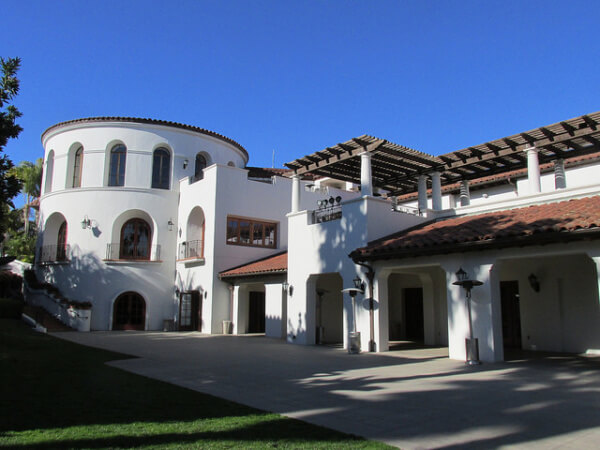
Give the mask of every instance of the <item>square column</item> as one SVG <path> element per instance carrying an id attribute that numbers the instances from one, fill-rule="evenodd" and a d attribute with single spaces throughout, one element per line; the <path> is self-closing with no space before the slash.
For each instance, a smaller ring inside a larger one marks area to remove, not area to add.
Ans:
<path id="1" fill-rule="evenodd" d="M 538 149 L 532 147 L 525 149 L 527 156 L 527 161 L 528 177 L 530 192 L 532 194 L 541 192 L 540 168 L 539 166 Z"/>
<path id="2" fill-rule="evenodd" d="M 366 196 L 364 195 L 373 196 L 372 172 L 371 163 L 371 154 L 367 151 L 360 153 L 361 159 L 361 196 Z"/>
<path id="3" fill-rule="evenodd" d="M 426 175 L 419 175 L 418 180 L 418 208 L 422 215 L 426 211 L 428 206 L 427 197 L 427 179 Z"/>
<path id="4" fill-rule="evenodd" d="M 436 211 L 442 210 L 442 205 L 441 182 L 441 172 L 431 172 L 432 184 L 432 209 Z"/>
<path id="5" fill-rule="evenodd" d="M 554 161 L 555 188 L 556 189 L 566 189 L 566 179 L 564 165 L 564 160 L 560 159 Z"/>
<path id="6" fill-rule="evenodd" d="M 466 206 L 470 205 L 470 197 L 469 184 L 468 180 L 461 180 L 460 187 L 460 205 L 462 206 Z"/>
<path id="7" fill-rule="evenodd" d="M 468 305 L 466 299 L 466 293 L 463 288 L 452 284 L 456 279 L 455 271 L 461 266 L 468 274 L 470 279 L 475 279 L 484 283 L 472 289 L 471 305 L 473 336 L 478 339 L 480 361 L 491 362 L 502 361 L 504 357 L 503 348 L 500 288 L 497 270 L 492 263 L 484 262 L 478 265 L 457 261 L 457 267 L 443 266 L 447 274 L 447 296 L 449 347 L 449 358 L 466 361 L 466 350 L 465 339 L 469 337 Z"/>
<path id="8" fill-rule="evenodd" d="M 300 179 L 299 175 L 292 175 L 292 193 L 291 208 L 291 212 L 294 213 L 299 211 L 300 201 Z"/>

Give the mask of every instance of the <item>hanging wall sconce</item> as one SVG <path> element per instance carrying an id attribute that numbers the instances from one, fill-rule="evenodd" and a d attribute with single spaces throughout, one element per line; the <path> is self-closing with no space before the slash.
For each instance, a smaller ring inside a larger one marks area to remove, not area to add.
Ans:
<path id="1" fill-rule="evenodd" d="M 185 159 L 183 162 L 183 169 L 185 170 L 187 167 L 189 162 L 188 159 Z"/>
<path id="2" fill-rule="evenodd" d="M 91 221 L 87 215 L 85 215 L 83 220 L 81 221 L 81 225 L 82 229 L 91 228 Z"/>
<path id="3" fill-rule="evenodd" d="M 174 223 L 173 222 L 171 218 L 170 218 L 168 222 L 168 230 L 171 231 L 173 230 Z"/>

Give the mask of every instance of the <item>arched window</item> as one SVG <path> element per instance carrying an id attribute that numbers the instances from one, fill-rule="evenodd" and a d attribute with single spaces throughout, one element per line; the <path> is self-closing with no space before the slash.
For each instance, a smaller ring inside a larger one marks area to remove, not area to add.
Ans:
<path id="1" fill-rule="evenodd" d="M 135 292 L 126 292 L 118 297 L 115 301 L 113 309 L 113 330 L 144 330 L 145 320 L 145 314 L 146 306 L 143 297 Z"/>
<path id="2" fill-rule="evenodd" d="M 195 163 L 195 167 L 194 180 L 199 180 L 203 179 L 203 172 L 204 170 L 207 166 L 207 161 L 205 157 L 200 153 L 199 152 L 196 156 Z"/>
<path id="3" fill-rule="evenodd" d="M 76 151 L 74 155 L 73 162 L 73 174 L 72 187 L 74 188 L 81 187 L 82 161 L 83 163 L 83 148 L 81 145 Z"/>
<path id="4" fill-rule="evenodd" d="M 56 261 L 63 261 L 67 260 L 67 222 L 63 221 L 60 226 L 57 237 L 56 256 Z"/>
<path id="5" fill-rule="evenodd" d="M 51 150 L 48 155 L 46 163 L 46 176 L 44 188 L 44 192 L 47 193 L 51 192 L 52 188 L 53 171 L 54 161 L 54 152 L 55 151 Z"/>
<path id="6" fill-rule="evenodd" d="M 170 152 L 165 148 L 157 148 L 153 154 L 152 188 L 169 189 L 170 185 Z"/>
<path id="7" fill-rule="evenodd" d="M 126 161 L 126 154 L 127 150 L 124 144 L 117 144 L 111 149 L 110 156 L 109 176 L 108 185 L 111 186 L 124 186 L 125 169 Z"/>
<path id="8" fill-rule="evenodd" d="M 120 251 L 120 259 L 128 259 L 149 260 L 150 258 L 151 229 L 147 222 L 141 219 L 137 218 L 128 221 L 124 224 L 121 230 Z"/>

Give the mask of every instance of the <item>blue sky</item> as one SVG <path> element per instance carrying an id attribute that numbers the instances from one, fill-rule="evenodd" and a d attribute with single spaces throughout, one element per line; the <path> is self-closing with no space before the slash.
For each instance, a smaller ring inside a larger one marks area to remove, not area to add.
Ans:
<path id="1" fill-rule="evenodd" d="M 40 134 L 56 122 L 91 116 L 137 116 L 181 122 L 217 131 L 241 143 L 250 153 L 250 165 L 271 166 L 275 149 L 275 166 L 362 134 L 370 134 L 432 154 L 444 153 L 599 110 L 600 61 L 597 42 L 600 2 L 578 1 L 266 1 L 33 1 L 3 2 L 0 57 L 21 56 L 21 92 L 15 103 L 23 113 L 21 137 L 8 143 L 7 152 L 15 163 L 43 156 Z"/>

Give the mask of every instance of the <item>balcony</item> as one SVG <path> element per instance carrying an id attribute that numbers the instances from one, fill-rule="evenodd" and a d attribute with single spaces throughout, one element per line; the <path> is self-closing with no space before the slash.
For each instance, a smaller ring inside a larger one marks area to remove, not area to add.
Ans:
<path id="1" fill-rule="evenodd" d="M 39 255 L 38 262 L 43 264 L 54 263 L 58 264 L 63 263 L 69 263 L 71 254 L 70 250 L 70 245 L 45 245 L 39 248 Z"/>
<path id="2" fill-rule="evenodd" d="M 105 261 L 129 261 L 152 262 L 156 262 L 160 261 L 160 254 L 161 246 L 159 245 L 150 246 L 146 245 L 136 245 L 124 243 L 109 243 L 107 246 Z"/>
<path id="3" fill-rule="evenodd" d="M 190 241 L 186 241 L 179 244 L 178 257 L 179 260 L 196 259 L 204 259 L 204 244 L 203 240 L 192 240 Z"/>

